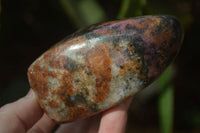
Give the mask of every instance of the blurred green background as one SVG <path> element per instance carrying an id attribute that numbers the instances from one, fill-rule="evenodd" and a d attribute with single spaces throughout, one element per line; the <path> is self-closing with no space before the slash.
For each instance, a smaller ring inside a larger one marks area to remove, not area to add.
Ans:
<path id="1" fill-rule="evenodd" d="M 1 0 L 0 15 L 0 79 L 0 106 L 13 101 L 25 95 L 29 89 L 29 85 L 26 74 L 29 66 L 34 60 L 51 46 L 65 37 L 79 29 L 98 22 L 132 17 L 144 15 L 159 14 L 167 14 L 176 16 L 183 24 L 185 31 L 185 36 L 181 51 L 174 62 L 160 78 L 153 84 L 142 92 L 135 96 L 129 111 L 129 115 L 126 133 L 168 133 L 172 132 L 177 133 L 200 133 L 200 69 L 199 65 L 200 53 L 200 0 L 167 0 L 163 1 L 157 0 Z"/>

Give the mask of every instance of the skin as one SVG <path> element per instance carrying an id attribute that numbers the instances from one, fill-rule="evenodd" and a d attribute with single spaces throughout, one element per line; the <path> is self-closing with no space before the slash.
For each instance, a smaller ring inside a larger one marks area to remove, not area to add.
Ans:
<path id="1" fill-rule="evenodd" d="M 0 132 L 5 133 L 12 133 L 16 132 L 25 133 L 49 133 L 55 128 L 56 124 L 56 123 L 47 117 L 44 113 L 40 107 L 32 90 L 30 90 L 28 94 L 24 97 L 15 102 L 6 105 L 0 108 Z M 80 133 L 78 132 L 87 133 L 121 133 L 125 132 L 125 130 L 127 119 L 127 111 L 132 99 L 133 98 L 129 98 L 122 103 L 114 107 L 99 114 L 85 119 L 70 123 L 62 124 L 57 128 L 56 133 L 68 133 L 66 132 L 75 133 Z"/>

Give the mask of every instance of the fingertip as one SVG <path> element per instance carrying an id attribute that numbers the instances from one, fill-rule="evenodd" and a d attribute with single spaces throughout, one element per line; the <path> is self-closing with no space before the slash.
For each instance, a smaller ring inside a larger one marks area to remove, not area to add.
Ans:
<path id="1" fill-rule="evenodd" d="M 127 111 L 132 100 L 132 97 L 131 97 L 127 99 L 118 105 L 117 105 L 114 107 L 108 110 L 103 113 L 102 118 L 100 124 L 99 133 L 121 133 L 125 132 L 125 130 L 127 119 Z"/>
<path id="2" fill-rule="evenodd" d="M 51 130 L 55 127 L 56 123 L 52 120 L 51 120 L 45 113 L 40 120 L 29 130 L 28 131 L 27 133 L 33 133 L 38 132 L 47 133 L 51 132 Z"/>
<path id="3" fill-rule="evenodd" d="M 31 89 L 28 92 L 24 98 L 31 98 L 31 99 L 34 99 L 35 101 L 37 101 L 37 97 L 34 91 Z M 38 103 L 38 102 L 37 103 Z M 38 104 L 39 105 L 39 104 Z"/>
<path id="4" fill-rule="evenodd" d="M 41 117 L 43 113 L 43 112 L 38 103 L 34 95 L 34 93 L 31 89 L 26 96 L 22 98 L 17 101 L 4 106 L 3 109 L 0 109 L 0 131 L 4 130 L 7 126 L 8 125 L 10 125 L 10 128 L 6 129 L 7 132 L 12 131 L 20 132 L 24 131 L 25 132 L 30 128 L 34 125 L 33 124 L 37 122 Z M 6 120 L 4 119 L 5 117 L 6 119 Z"/>
<path id="5" fill-rule="evenodd" d="M 34 97 L 34 93 L 32 89 L 30 89 L 26 95 L 27 96 L 24 96 L 29 98 L 30 96 L 30 98 Z"/>

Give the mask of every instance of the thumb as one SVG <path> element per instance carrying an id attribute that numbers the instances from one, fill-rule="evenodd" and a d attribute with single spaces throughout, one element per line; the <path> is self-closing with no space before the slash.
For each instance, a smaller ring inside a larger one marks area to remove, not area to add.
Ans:
<path id="1" fill-rule="evenodd" d="M 13 103 L 8 104 L 0 108 L 0 132 L 5 133 L 10 133 L 17 132 L 24 133 L 30 128 L 42 117 L 43 113 L 43 112 L 38 103 L 32 90 L 30 90 L 28 94 L 24 97 Z"/>

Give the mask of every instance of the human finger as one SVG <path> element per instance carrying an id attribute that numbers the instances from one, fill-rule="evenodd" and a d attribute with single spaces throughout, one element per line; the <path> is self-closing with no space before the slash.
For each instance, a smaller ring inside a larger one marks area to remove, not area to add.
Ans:
<path id="1" fill-rule="evenodd" d="M 0 132 L 3 133 L 12 133 L 16 132 L 20 133 L 24 133 L 30 128 L 42 117 L 43 113 L 42 109 L 40 107 L 34 95 L 32 90 L 30 90 L 28 94 L 24 97 L 13 103 L 8 104 L 4 106 L 0 109 Z"/>
<path id="2" fill-rule="evenodd" d="M 34 125 L 33 126 L 31 129 L 29 129 L 27 133 L 50 133 L 53 128 L 55 127 L 56 123 L 52 120 L 45 114 L 44 114 L 40 120 Z"/>
<path id="3" fill-rule="evenodd" d="M 101 114 L 100 114 L 84 119 L 74 122 L 63 124 L 60 126 L 56 132 L 57 133 L 62 133 L 66 132 L 75 133 L 97 133 L 98 129 L 99 129 L 99 125 L 101 116 Z"/>
<path id="4" fill-rule="evenodd" d="M 100 121 L 99 133 L 121 133 L 125 132 L 125 130 L 127 119 L 127 111 L 130 104 L 132 100 L 132 98 L 129 98 L 120 104 L 104 112 L 102 116 L 101 123 Z"/>

